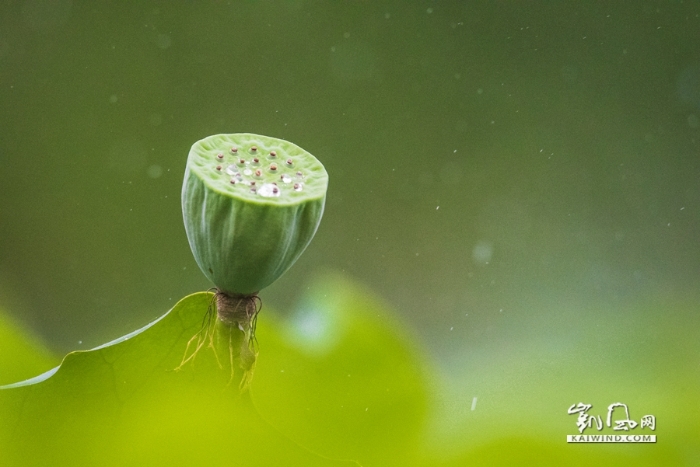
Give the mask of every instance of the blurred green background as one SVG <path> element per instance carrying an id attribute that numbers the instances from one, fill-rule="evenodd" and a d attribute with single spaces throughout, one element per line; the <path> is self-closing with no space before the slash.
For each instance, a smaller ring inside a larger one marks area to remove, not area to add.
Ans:
<path id="1" fill-rule="evenodd" d="M 140 2 L 0 1 L 0 309 L 44 341 L 54 355 L 95 346 L 136 329 L 162 314 L 184 295 L 210 287 L 192 258 L 182 225 L 179 196 L 187 153 L 193 141 L 218 132 L 252 132 L 288 139 L 319 157 L 331 175 L 326 213 L 315 240 L 295 266 L 260 296 L 282 314 L 291 314 L 316 271 L 337 271 L 369 288 L 393 308 L 435 374 L 425 438 L 437 457 L 460 464 L 468 451 L 473 459 L 541 452 L 531 443 L 518 452 L 521 438 L 536 439 L 570 459 L 623 452 L 641 463 L 700 464 L 700 412 L 696 400 L 700 390 L 700 141 L 700 4 L 696 2 L 522 2 L 144 1 Z M 562 435 L 576 433 L 574 417 L 565 410 L 577 402 L 592 403 L 597 415 L 613 402 L 627 402 L 634 418 L 655 413 L 660 442 L 653 446 L 568 446 Z"/>

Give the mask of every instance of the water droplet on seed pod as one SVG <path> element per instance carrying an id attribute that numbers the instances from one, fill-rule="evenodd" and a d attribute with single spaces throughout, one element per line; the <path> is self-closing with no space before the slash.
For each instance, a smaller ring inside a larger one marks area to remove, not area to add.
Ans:
<path id="1" fill-rule="evenodd" d="M 257 193 L 262 196 L 265 197 L 276 197 L 280 196 L 280 191 L 278 187 L 272 184 L 263 184 L 260 188 Z"/>
<path id="2" fill-rule="evenodd" d="M 295 183 L 293 186 L 294 191 L 301 192 L 303 189 L 303 185 L 300 183 Z"/>
<path id="3" fill-rule="evenodd" d="M 283 175 L 279 178 L 285 183 L 290 183 L 292 180 L 292 178 L 285 174 L 286 175 Z"/>
<path id="4" fill-rule="evenodd" d="M 235 165 L 232 164 L 226 167 L 226 173 L 230 175 L 234 175 L 238 173 L 238 170 Z"/>

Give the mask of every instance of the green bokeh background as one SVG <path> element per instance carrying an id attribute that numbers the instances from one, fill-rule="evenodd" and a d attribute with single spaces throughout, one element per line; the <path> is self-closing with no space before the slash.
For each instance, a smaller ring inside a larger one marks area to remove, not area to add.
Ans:
<path id="1" fill-rule="evenodd" d="M 261 295 L 280 315 L 292 314 L 316 271 L 333 270 L 363 284 L 390 304 L 435 374 L 426 439 L 437 457 L 460 466 L 466 453 L 508 463 L 555 449 L 565 459 L 583 459 L 595 451 L 601 463 L 622 451 L 652 465 L 699 464 L 700 322 L 700 48 L 700 5 L 696 2 L 368 2 L 256 1 L 96 2 L 26 0 L 0 2 L 0 307 L 57 355 L 98 345 L 149 323 L 185 295 L 210 287 L 191 256 L 182 224 L 179 196 L 188 149 L 195 140 L 219 132 L 253 132 L 288 139 L 319 157 L 331 175 L 326 213 L 315 240 L 295 266 Z M 627 402 L 635 419 L 646 413 L 656 414 L 660 441 L 654 446 L 567 446 L 560 433 L 576 433 L 569 405 L 590 402 L 598 415 L 612 402 Z M 542 446 L 518 444 L 523 438 L 541 440 Z"/>

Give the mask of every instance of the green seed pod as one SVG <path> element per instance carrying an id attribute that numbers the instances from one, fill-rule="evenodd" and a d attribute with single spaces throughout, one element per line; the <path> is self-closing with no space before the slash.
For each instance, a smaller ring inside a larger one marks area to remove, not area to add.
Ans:
<path id="1" fill-rule="evenodd" d="M 272 283 L 291 267 L 311 241 L 319 225 L 324 209 L 328 178 L 325 168 L 315 157 L 298 146 L 282 139 L 244 133 L 213 135 L 196 142 L 190 150 L 186 168 L 182 193 L 182 208 L 187 237 L 196 261 L 206 277 L 214 283 L 220 292 L 233 296 L 254 294 Z"/>

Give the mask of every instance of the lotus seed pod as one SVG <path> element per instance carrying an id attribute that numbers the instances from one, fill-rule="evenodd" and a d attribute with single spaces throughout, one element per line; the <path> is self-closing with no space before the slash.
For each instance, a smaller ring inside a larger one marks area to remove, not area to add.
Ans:
<path id="1" fill-rule="evenodd" d="M 242 133 L 213 135 L 196 142 L 189 152 L 182 193 L 182 206 L 185 227 L 189 243 L 197 263 L 207 278 L 212 281 L 221 292 L 231 295 L 253 295 L 272 283 L 291 267 L 311 241 L 319 225 L 324 209 L 328 178 L 325 168 L 315 157 L 300 147 L 285 140 L 259 135 Z"/>

